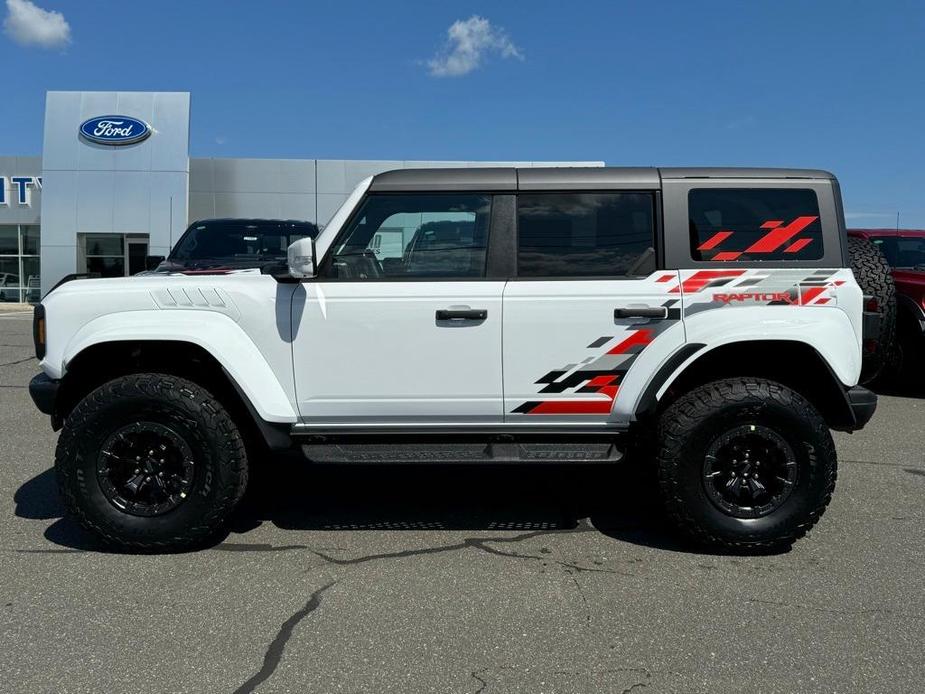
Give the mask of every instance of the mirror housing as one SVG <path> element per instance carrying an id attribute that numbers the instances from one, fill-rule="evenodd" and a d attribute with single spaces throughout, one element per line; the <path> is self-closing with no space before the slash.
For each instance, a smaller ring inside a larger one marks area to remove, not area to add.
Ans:
<path id="1" fill-rule="evenodd" d="M 145 270 L 153 270 L 165 260 L 165 256 L 157 255 L 148 255 L 145 259 Z"/>
<path id="2" fill-rule="evenodd" d="M 289 246 L 287 250 L 287 260 L 289 274 L 294 278 L 299 279 L 314 278 L 317 274 L 317 270 L 316 253 L 314 239 L 309 237 L 305 237 L 296 241 Z"/>

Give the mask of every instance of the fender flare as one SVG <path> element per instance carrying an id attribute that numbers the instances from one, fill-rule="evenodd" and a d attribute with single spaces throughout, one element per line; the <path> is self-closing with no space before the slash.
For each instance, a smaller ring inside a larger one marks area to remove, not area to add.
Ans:
<path id="1" fill-rule="evenodd" d="M 294 423 L 299 420 L 293 405 L 266 359 L 246 332 L 230 316 L 210 311 L 179 311 L 167 312 L 154 309 L 113 313 L 100 316 L 83 325 L 72 337 L 64 349 L 62 363 L 62 376 L 71 361 L 84 350 L 99 344 L 128 341 L 162 341 L 191 343 L 203 349 L 219 363 L 236 389 L 242 393 L 263 421 L 273 423 Z"/>

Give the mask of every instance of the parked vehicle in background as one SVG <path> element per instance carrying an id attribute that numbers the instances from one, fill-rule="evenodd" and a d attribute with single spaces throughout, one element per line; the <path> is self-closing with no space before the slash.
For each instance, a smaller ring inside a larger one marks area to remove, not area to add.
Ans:
<path id="1" fill-rule="evenodd" d="M 73 281 L 58 286 L 35 310 L 34 336 L 43 371 L 29 386 L 34 402 L 60 429 L 55 468 L 68 510 L 109 543 L 144 550 L 172 549 L 199 544 L 222 528 L 244 491 L 250 466 L 264 461 L 247 450 L 295 448 L 311 463 L 618 463 L 654 466 L 669 515 L 679 529 L 700 543 L 728 550 L 759 550 L 790 545 L 821 517 L 835 488 L 837 460 L 831 430 L 862 429 L 876 409 L 876 395 L 859 385 L 862 341 L 879 335 L 879 313 L 864 312 L 864 297 L 847 262 L 847 241 L 837 180 L 825 171 L 757 169 L 466 169 L 389 171 L 361 182 L 316 240 L 309 235 L 289 245 L 287 265 L 242 273 L 228 271 L 244 236 L 247 263 L 278 253 L 282 237 L 269 244 L 238 226 L 214 249 L 208 227 L 181 241 L 174 256 L 190 268 L 167 276 Z"/>
<path id="2" fill-rule="evenodd" d="M 851 239 L 863 240 L 879 249 L 891 269 L 891 280 L 895 284 L 896 302 L 896 337 L 888 361 L 892 375 L 903 373 L 922 376 L 925 371 L 925 230 L 893 229 L 853 229 L 848 231 Z"/>
<path id="3" fill-rule="evenodd" d="M 191 224 L 175 245 L 168 257 L 150 255 L 147 263 L 150 270 L 162 273 L 200 271 L 213 272 L 260 268 L 267 265 L 285 263 L 288 246 L 302 238 L 314 238 L 319 233 L 315 223 L 293 220 L 222 218 L 201 220 Z"/>

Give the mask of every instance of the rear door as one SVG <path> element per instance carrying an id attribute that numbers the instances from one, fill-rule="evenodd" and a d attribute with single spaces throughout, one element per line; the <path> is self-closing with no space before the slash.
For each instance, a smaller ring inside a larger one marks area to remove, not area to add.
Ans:
<path id="1" fill-rule="evenodd" d="M 657 272 L 657 200 L 655 191 L 618 191 L 519 193 L 517 203 L 516 278 L 509 282 L 504 293 L 503 349 L 505 422 L 526 425 L 612 424 L 627 418 L 655 368 L 684 342 L 677 272 Z"/>

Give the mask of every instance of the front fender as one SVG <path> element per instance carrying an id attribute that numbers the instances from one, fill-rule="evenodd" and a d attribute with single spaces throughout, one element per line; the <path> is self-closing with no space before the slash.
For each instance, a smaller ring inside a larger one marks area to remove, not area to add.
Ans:
<path id="1" fill-rule="evenodd" d="M 50 376 L 59 378 L 64 375 L 68 364 L 80 353 L 89 347 L 103 343 L 121 341 L 171 341 L 192 343 L 204 349 L 217 360 L 250 401 L 261 418 L 269 422 L 290 423 L 298 420 L 292 404 L 267 361 L 247 333 L 230 316 L 210 311 L 178 311 L 168 312 L 155 309 L 110 313 L 93 319 L 79 328 L 66 344 L 59 359 L 43 361 L 43 367 Z"/>

